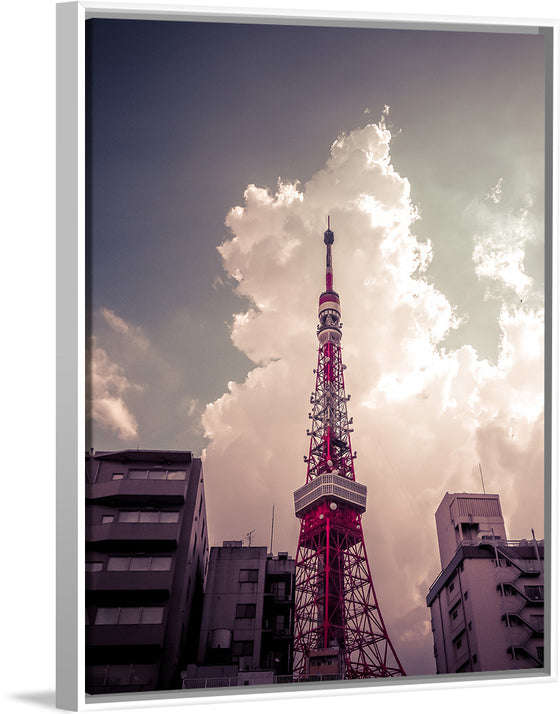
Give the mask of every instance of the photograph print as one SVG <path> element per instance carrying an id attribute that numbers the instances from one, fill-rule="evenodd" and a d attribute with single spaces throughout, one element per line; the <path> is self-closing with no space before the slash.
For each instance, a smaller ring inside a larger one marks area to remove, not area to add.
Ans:
<path id="1" fill-rule="evenodd" d="M 548 273 L 546 224 L 546 61 L 549 36 L 542 27 L 432 25 L 246 20 L 203 21 L 184 19 L 86 19 L 86 398 L 85 689 L 92 696 L 179 690 L 187 697 L 208 689 L 226 695 L 273 687 L 294 692 L 301 686 L 352 686 L 352 680 L 437 681 L 440 674 L 459 682 L 488 673 L 530 676 L 548 673 L 546 530 L 549 526 L 545 370 Z"/>

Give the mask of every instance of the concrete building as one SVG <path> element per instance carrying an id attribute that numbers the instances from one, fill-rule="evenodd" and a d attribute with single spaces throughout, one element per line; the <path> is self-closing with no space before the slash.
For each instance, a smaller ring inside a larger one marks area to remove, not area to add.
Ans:
<path id="1" fill-rule="evenodd" d="M 210 554 L 198 653 L 197 664 L 189 666 L 184 673 L 184 687 L 236 686 L 240 684 L 268 684 L 277 681 L 277 677 L 291 674 L 293 627 L 295 561 L 286 553 L 268 554 L 266 547 L 243 547 L 241 541 L 225 541 L 222 547 L 212 547 Z"/>
<path id="2" fill-rule="evenodd" d="M 127 451 L 88 453 L 86 458 L 86 691 L 90 694 L 162 690 L 181 687 L 180 673 L 187 663 L 195 660 L 202 607 L 204 577 L 207 569 L 208 544 L 202 463 L 187 451 L 125 450 Z"/>
<path id="3" fill-rule="evenodd" d="M 427 604 L 430 609 L 437 673 L 476 672 L 527 669 L 544 667 L 544 541 L 508 541 L 498 494 L 446 493 L 436 512 L 436 522 L 442 570 L 428 591 Z"/>

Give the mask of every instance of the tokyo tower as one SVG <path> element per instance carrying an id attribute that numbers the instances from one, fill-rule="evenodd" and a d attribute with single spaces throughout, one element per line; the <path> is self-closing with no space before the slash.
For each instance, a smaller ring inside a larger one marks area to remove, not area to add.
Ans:
<path id="1" fill-rule="evenodd" d="M 350 396 L 345 394 L 341 348 L 342 325 L 339 295 L 334 291 L 331 248 L 334 238 L 329 221 L 324 240 L 326 247 L 326 288 L 319 298 L 317 337 L 319 342 L 315 390 L 311 396 L 312 411 L 308 414 L 313 426 L 306 432 L 310 437 L 306 484 L 294 492 L 296 516 L 302 520 L 296 559 L 296 578 L 294 648 L 294 679 L 338 678 L 349 679 L 401 676 L 405 675 L 385 627 L 375 593 L 365 547 L 361 519 L 366 507 L 366 487 L 355 480 L 354 461 L 350 439 L 352 419 L 348 419 L 347 406 Z"/>

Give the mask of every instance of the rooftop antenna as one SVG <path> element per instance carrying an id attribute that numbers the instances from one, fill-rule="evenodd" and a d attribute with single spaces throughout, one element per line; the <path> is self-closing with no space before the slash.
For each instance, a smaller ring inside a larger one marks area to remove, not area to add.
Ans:
<path id="1" fill-rule="evenodd" d="M 532 527 L 531 531 L 533 538 L 533 542 L 536 555 L 536 558 L 539 563 L 539 565 L 541 560 L 539 552 L 537 541 L 535 535 L 534 529 Z"/>
<path id="2" fill-rule="evenodd" d="M 272 511 L 272 516 L 271 531 L 270 550 L 271 555 L 273 552 L 273 540 L 274 520 L 274 512 L 275 508 L 273 504 Z"/>
<path id="3" fill-rule="evenodd" d="M 483 491 L 484 495 L 485 493 L 485 487 L 483 478 L 483 474 L 480 462 L 479 463 L 479 468 L 481 479 Z"/>
<path id="4" fill-rule="evenodd" d="M 248 547 L 251 547 L 252 540 L 252 536 L 255 531 L 255 529 L 253 529 L 253 530 L 247 533 L 246 536 L 248 540 Z"/>

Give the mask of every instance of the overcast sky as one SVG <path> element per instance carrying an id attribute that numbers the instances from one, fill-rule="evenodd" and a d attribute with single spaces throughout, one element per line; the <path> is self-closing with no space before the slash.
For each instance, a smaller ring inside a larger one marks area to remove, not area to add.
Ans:
<path id="1" fill-rule="evenodd" d="M 367 549 L 383 616 L 402 663 L 410 675 L 435 672 L 425 594 L 440 570 L 433 514 L 446 491 L 481 491 L 480 463 L 487 492 L 500 493 L 509 538 L 543 537 L 544 195 L 544 38 L 535 33 L 437 31 L 90 20 L 88 24 L 89 89 L 88 96 L 88 244 L 92 396 L 88 444 L 99 450 L 129 448 L 186 449 L 203 456 L 211 546 L 255 530 L 253 544 L 270 545 L 271 511 L 275 507 L 274 550 L 296 551 L 299 523 L 293 513 L 293 491 L 304 483 L 309 403 L 316 357 L 317 300 L 324 283 L 324 232 L 328 214 L 334 234 L 334 284 L 341 297 L 346 388 L 355 429 L 356 479 L 368 486 L 368 509 L 363 518 Z"/>

